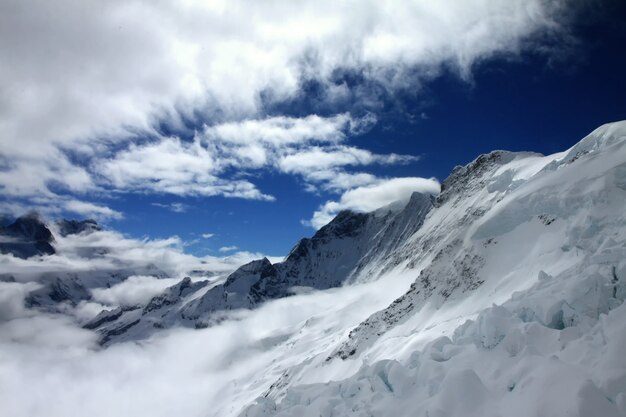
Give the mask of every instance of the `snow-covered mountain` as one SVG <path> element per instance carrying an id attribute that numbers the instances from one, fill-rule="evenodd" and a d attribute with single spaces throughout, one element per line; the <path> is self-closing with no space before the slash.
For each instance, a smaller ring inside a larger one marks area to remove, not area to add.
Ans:
<path id="1" fill-rule="evenodd" d="M 603 125 L 568 151 L 551 156 L 497 151 L 480 157 L 465 167 L 457 167 L 443 184 L 441 193 L 420 229 L 409 237 L 386 261 L 383 269 L 400 264 L 415 271 L 416 278 L 406 293 L 359 324 L 326 356 L 324 364 L 319 357 L 306 367 L 333 367 L 336 361 L 367 362 L 355 375 L 335 382 L 301 385 L 285 378 L 245 412 L 245 416 L 337 415 L 376 416 L 498 416 L 502 415 L 609 416 L 626 415 L 626 360 L 621 353 L 626 347 L 626 207 L 626 122 Z"/>
<path id="2" fill-rule="evenodd" d="M 146 350 L 176 336 L 186 328 L 201 329 L 193 333 L 217 350 L 210 394 L 208 415 L 283 416 L 503 416 L 626 416 L 626 270 L 626 121 L 601 126 L 569 150 L 549 156 L 525 152 L 494 151 L 452 171 L 437 196 L 414 193 L 409 199 L 369 213 L 342 212 L 312 237 L 301 240 L 281 263 L 262 259 L 245 264 L 231 274 L 169 278 L 154 264 L 140 273 L 171 284 L 157 289 L 152 296 L 113 305 L 77 322 L 86 329 L 97 333 L 100 344 L 124 346 L 126 341 L 141 341 Z M 55 281 L 56 274 L 24 298 L 30 308 L 51 311 L 55 305 L 76 306 L 105 291 L 127 284 L 130 275 L 120 274 L 118 281 L 103 278 L 102 270 L 94 267 L 90 273 Z M 76 231 L 79 235 L 103 233 L 91 224 L 57 224 L 51 231 Z M 75 253 L 108 258 L 89 245 Z M 231 346 L 235 333 L 246 342 Z"/>
<path id="3" fill-rule="evenodd" d="M 103 341 L 110 342 L 142 339 L 161 329 L 176 326 L 203 328 L 222 320 L 225 312 L 232 310 L 253 308 L 269 300 L 281 298 L 312 289 L 319 290 L 338 287 L 344 284 L 372 278 L 372 267 L 381 259 L 390 255 L 405 238 L 418 230 L 426 215 L 433 206 L 434 197 L 414 192 L 409 201 L 385 207 L 371 213 L 356 213 L 342 210 L 333 221 L 320 229 L 312 238 L 301 239 L 283 262 L 273 264 L 266 258 L 248 263 L 229 275 L 222 284 L 210 285 L 205 281 L 196 283 L 198 291 L 179 292 L 180 285 L 189 285 L 189 277 L 171 287 L 140 309 L 126 311 L 114 319 L 95 327 L 103 336 Z M 154 303 L 161 297 L 167 298 L 168 303 Z"/>

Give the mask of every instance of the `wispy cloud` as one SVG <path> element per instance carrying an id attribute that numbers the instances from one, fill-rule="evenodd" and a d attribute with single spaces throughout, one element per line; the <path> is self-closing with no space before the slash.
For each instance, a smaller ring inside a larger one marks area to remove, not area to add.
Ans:
<path id="1" fill-rule="evenodd" d="M 224 246 L 219 248 L 219 252 L 223 253 L 230 252 L 237 250 L 239 248 L 236 246 Z"/>
<path id="2" fill-rule="evenodd" d="M 80 214 L 86 217 L 91 217 L 99 219 L 104 218 L 119 219 L 123 218 L 123 214 L 108 207 L 73 199 L 62 202 L 64 210 Z"/>
<path id="3" fill-rule="evenodd" d="M 49 217 L 62 215 L 68 212 L 77 214 L 83 217 L 95 219 L 99 221 L 115 220 L 124 218 L 123 213 L 103 205 L 77 199 L 67 195 L 48 195 L 40 196 L 34 195 L 28 198 L 0 201 L 0 212 L 21 215 L 30 211 L 35 211 Z"/>
<path id="4" fill-rule="evenodd" d="M 255 185 L 245 179 L 228 177 L 227 172 L 250 173 L 263 169 L 297 175 L 304 180 L 309 190 L 315 190 L 318 186 L 325 190 L 342 191 L 355 184 L 372 183 L 375 176 L 361 172 L 347 172 L 349 168 L 362 167 L 374 164 L 403 164 L 413 162 L 419 158 L 410 155 L 376 154 L 366 150 L 342 144 L 351 133 L 357 131 L 361 132 L 375 122 L 370 116 L 355 118 L 346 113 L 330 117 L 309 116 L 302 118 L 278 117 L 217 125 L 208 128 L 188 143 L 177 138 L 163 138 L 141 145 L 132 145 L 112 158 L 95 163 L 97 171 L 113 187 L 120 190 L 148 191 L 181 195 L 223 196 L 273 201 L 274 197 L 258 190 Z"/>
<path id="5" fill-rule="evenodd" d="M 173 212 L 178 213 L 183 213 L 187 211 L 190 207 L 188 205 L 181 203 L 171 203 L 167 204 L 161 203 L 153 203 L 150 205 L 157 207 L 164 208 Z"/>

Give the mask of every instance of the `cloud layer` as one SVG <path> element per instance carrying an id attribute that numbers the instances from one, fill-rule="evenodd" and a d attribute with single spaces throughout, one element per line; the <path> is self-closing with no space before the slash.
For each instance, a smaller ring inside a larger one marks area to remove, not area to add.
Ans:
<path id="1" fill-rule="evenodd" d="M 3 208 L 12 212 L 18 199 L 27 205 L 52 206 L 36 198 L 69 199 L 64 210 L 118 219 L 122 214 L 87 201 L 92 195 L 105 196 L 115 192 L 162 193 L 272 200 L 272 190 L 260 190 L 250 177 L 250 171 L 264 169 L 301 176 L 308 190 L 338 192 L 379 182 L 371 173 L 353 170 L 374 163 L 407 163 L 415 158 L 403 155 L 377 155 L 347 143 L 350 137 L 367 129 L 375 120 L 375 116 L 354 117 L 349 114 L 352 104 L 377 101 L 376 94 L 404 89 L 417 90 L 446 67 L 469 79 L 473 65 L 496 54 L 519 52 L 532 39 L 546 40 L 545 34 L 559 31 L 563 3 L 541 0 L 472 0 L 461 3 L 454 1 L 351 1 L 259 2 L 248 0 L 211 1 L 182 0 L 174 1 L 81 2 L 36 0 L 29 2 L 7 1 L 0 8 L 0 82 L 3 93 L 0 97 L 0 189 L 5 197 Z M 336 117 L 266 115 L 267 107 L 305 96 L 308 81 L 320 86 L 317 99 L 336 109 Z M 173 131 L 187 131 L 190 140 L 160 134 L 163 124 Z M 356 74 L 362 83 L 347 83 L 346 74 Z"/>
<path id="2" fill-rule="evenodd" d="M 313 357 L 336 342 L 336 335 L 346 332 L 374 311 L 383 308 L 404 292 L 412 279 L 411 274 L 396 279 L 290 297 L 268 303 L 253 311 L 231 311 L 234 320 L 226 320 L 215 326 L 203 330 L 181 329 L 162 330 L 154 338 L 143 343 L 123 343 L 103 349 L 97 348 L 97 334 L 83 329 L 70 317 L 26 310 L 22 306 L 25 284 L 0 282 L 0 300 L 15 300 L 16 310 L 7 311 L 6 304 L 0 304 L 0 385 L 0 401 L 6 414 L 13 417 L 86 415 L 95 416 L 169 416 L 173 415 L 235 417 L 287 369 L 298 364 L 301 358 Z M 353 373 L 356 369 L 344 368 L 334 372 Z"/>

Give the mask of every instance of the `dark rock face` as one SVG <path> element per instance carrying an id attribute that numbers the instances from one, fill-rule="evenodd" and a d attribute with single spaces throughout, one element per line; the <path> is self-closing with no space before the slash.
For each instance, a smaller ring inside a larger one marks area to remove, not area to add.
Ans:
<path id="1" fill-rule="evenodd" d="M 264 257 L 264 261 L 268 261 L 260 268 L 259 275 L 259 279 L 250 289 L 249 297 L 254 304 L 258 304 L 268 299 L 274 299 L 281 298 L 287 295 L 287 288 L 284 287 L 284 283 L 279 279 L 279 272 L 274 265 L 273 265 Z"/>
<path id="2" fill-rule="evenodd" d="M 517 156 L 525 154 L 521 152 L 514 152 L 497 150 L 480 156 L 466 166 L 458 166 L 454 168 L 452 172 L 443 182 L 441 186 L 441 192 L 437 199 L 437 205 L 439 206 L 452 199 L 458 198 L 462 198 L 463 194 L 474 189 L 482 188 L 486 185 L 484 181 L 487 173 L 511 161 Z"/>
<path id="3" fill-rule="evenodd" d="M 14 256 L 25 259 L 37 255 L 54 254 L 55 250 L 51 244 L 55 240 L 52 234 L 36 213 L 31 213 L 17 219 L 11 224 L 4 227 L 0 227 L 0 252 L 13 254 Z"/>
<path id="4" fill-rule="evenodd" d="M 357 213 L 347 210 L 341 210 L 332 221 L 323 227 L 315 234 L 311 240 L 315 241 L 319 241 L 327 239 L 353 237 L 359 233 L 365 225 L 369 216 L 367 213 Z"/>
<path id="5" fill-rule="evenodd" d="M 64 237 L 70 235 L 84 233 L 90 233 L 96 231 L 101 231 L 102 229 L 95 220 L 91 219 L 81 220 L 83 221 L 62 219 L 57 221 L 56 223 L 59 229 L 60 235 Z"/>

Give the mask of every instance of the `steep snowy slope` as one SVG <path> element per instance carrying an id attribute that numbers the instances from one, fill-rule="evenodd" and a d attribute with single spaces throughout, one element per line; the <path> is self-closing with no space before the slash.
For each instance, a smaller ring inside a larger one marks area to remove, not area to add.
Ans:
<path id="1" fill-rule="evenodd" d="M 443 184 L 440 196 L 419 230 L 388 258 L 381 270 L 389 270 L 398 265 L 414 270 L 416 278 L 407 293 L 351 330 L 346 339 L 321 360 L 321 354 L 277 384 L 244 415 L 316 416 L 321 415 L 431 416 L 466 415 L 470 416 L 529 415 L 576 416 L 626 416 L 626 360 L 621 353 L 626 349 L 626 308 L 622 304 L 626 295 L 626 121 L 602 126 L 568 151 L 547 157 L 498 151 L 484 155 L 467 166 L 457 168 Z M 339 382 L 298 386 L 301 382 L 327 382 L 334 369 L 348 369 L 366 363 L 355 375 Z"/>
<path id="2" fill-rule="evenodd" d="M 409 236 L 419 229 L 425 216 L 433 206 L 434 197 L 414 192 L 409 201 L 379 209 L 371 213 L 358 213 L 343 211 L 331 222 L 320 230 L 311 238 L 302 239 L 293 249 L 283 262 L 272 264 L 267 258 L 246 264 L 233 273 L 223 282 L 180 295 L 167 304 L 146 311 L 146 307 L 125 311 L 114 319 L 93 327 L 101 334 L 103 342 L 115 342 L 142 339 L 161 329 L 176 326 L 203 328 L 221 321 L 229 310 L 254 308 L 266 301 L 286 297 L 307 289 L 321 290 L 340 286 L 347 283 L 372 279 L 372 266 L 391 254 Z M 176 285 L 165 292 L 175 291 Z"/>

